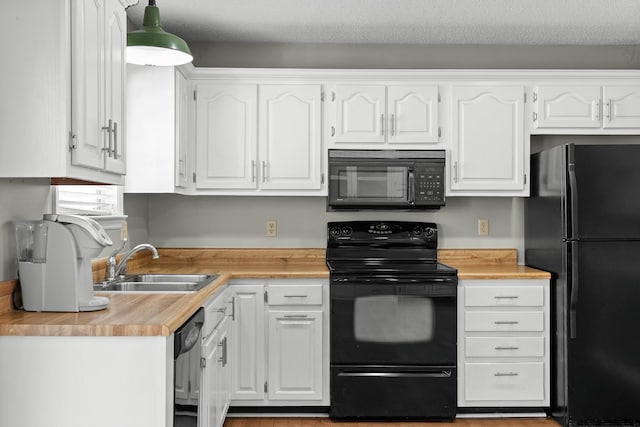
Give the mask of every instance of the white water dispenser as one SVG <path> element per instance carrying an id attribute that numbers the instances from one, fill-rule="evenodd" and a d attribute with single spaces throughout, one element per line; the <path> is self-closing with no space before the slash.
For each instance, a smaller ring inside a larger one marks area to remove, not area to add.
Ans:
<path id="1" fill-rule="evenodd" d="M 113 243 L 100 224 L 86 216 L 71 215 L 45 214 L 42 221 L 15 223 L 20 279 L 24 309 L 28 311 L 45 311 L 66 312 L 93 311 L 107 308 L 109 298 L 94 296 L 91 264 L 91 260 L 99 255 L 105 246 L 109 246 Z"/>

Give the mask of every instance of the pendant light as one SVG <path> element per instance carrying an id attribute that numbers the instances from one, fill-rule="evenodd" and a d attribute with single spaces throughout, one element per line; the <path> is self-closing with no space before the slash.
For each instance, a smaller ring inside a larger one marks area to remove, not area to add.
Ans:
<path id="1" fill-rule="evenodd" d="M 140 65 L 172 66 L 184 64 L 192 61 L 193 57 L 187 43 L 179 37 L 163 30 L 160 26 L 160 19 L 159 10 L 156 4 L 155 0 L 149 0 L 149 4 L 145 9 L 142 29 L 127 33 L 127 38 L 126 59 L 128 63 Z"/>

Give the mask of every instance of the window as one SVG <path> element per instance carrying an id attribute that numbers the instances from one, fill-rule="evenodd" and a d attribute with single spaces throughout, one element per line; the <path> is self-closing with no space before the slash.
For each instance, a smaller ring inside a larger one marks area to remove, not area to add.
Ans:
<path id="1" fill-rule="evenodd" d="M 120 228 L 123 222 L 126 217 L 123 213 L 123 187 L 112 185 L 57 185 L 52 187 L 52 212 L 60 214 L 89 215 L 102 224 L 104 228 Z"/>

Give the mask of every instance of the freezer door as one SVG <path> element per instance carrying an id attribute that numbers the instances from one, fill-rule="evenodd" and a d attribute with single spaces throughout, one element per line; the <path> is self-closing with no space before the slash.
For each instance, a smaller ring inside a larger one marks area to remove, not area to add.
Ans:
<path id="1" fill-rule="evenodd" d="M 567 194 L 569 198 L 568 204 L 570 225 L 568 238 L 576 239 L 640 239 L 640 198 L 638 194 L 640 187 L 640 145 L 568 145 L 568 160 L 567 168 L 569 188 Z"/>
<path id="2" fill-rule="evenodd" d="M 567 339 L 568 395 L 568 405 L 569 421 L 578 424 L 593 422 L 628 423 L 640 422 L 640 407 L 637 402 L 640 391 L 640 338 L 638 331 L 640 317 L 640 242 L 590 242 L 572 242 L 573 258 L 577 258 L 577 266 L 568 269 L 572 272 L 569 290 L 569 309 L 575 308 L 570 335 Z"/>

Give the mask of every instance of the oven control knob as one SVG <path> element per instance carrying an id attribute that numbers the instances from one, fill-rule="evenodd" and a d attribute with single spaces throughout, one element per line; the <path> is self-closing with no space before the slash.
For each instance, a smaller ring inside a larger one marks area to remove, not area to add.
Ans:
<path id="1" fill-rule="evenodd" d="M 341 233 L 340 228 L 336 227 L 330 229 L 330 233 L 331 237 L 339 237 Z"/>
<path id="2" fill-rule="evenodd" d="M 435 236 L 435 231 L 433 228 L 429 227 L 425 228 L 424 232 L 426 236 L 426 237 L 431 238 Z"/>
<path id="3" fill-rule="evenodd" d="M 416 226 L 413 230 L 413 232 L 414 236 L 421 236 L 423 231 L 421 227 Z"/>
<path id="4" fill-rule="evenodd" d="M 342 228 L 341 233 L 345 236 L 350 236 L 352 234 L 352 230 L 351 227 L 346 226 Z"/>

